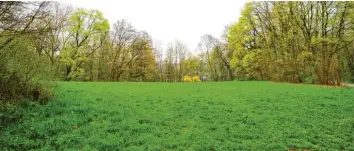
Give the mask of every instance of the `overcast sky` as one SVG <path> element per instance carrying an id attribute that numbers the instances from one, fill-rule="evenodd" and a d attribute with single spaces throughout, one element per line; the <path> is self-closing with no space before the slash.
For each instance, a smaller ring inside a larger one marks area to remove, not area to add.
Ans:
<path id="1" fill-rule="evenodd" d="M 169 43 L 177 39 L 187 44 L 190 51 L 195 53 L 201 36 L 207 33 L 211 34 L 219 38 L 226 25 L 235 22 L 240 15 L 242 7 L 248 1 L 244 0 L 72 0 L 63 2 L 71 4 L 75 7 L 100 10 L 109 21 L 111 25 L 116 21 L 120 19 L 127 19 L 137 30 L 144 30 L 148 32 L 155 42 L 157 40 L 162 43 L 162 47 L 166 48 Z"/>

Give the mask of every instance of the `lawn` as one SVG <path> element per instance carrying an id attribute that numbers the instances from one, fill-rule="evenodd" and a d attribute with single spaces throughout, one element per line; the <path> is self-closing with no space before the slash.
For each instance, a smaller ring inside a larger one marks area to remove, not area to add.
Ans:
<path id="1" fill-rule="evenodd" d="M 71 82 L 69 83 L 60 83 L 56 89 L 56 96 L 53 101 L 46 105 L 29 109 L 21 121 L 9 126 L 1 132 L 0 145 L 4 150 L 27 150 L 31 149 L 40 150 L 144 150 L 198 150 L 202 151 L 217 150 L 295 150 L 354 150 L 354 88 L 334 88 L 306 85 L 297 85 L 266 82 L 216 82 L 194 83 L 92 83 Z"/>

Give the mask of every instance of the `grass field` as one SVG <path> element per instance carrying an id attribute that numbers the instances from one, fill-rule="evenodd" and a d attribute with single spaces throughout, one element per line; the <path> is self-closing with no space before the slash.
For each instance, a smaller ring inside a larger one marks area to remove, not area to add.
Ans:
<path id="1" fill-rule="evenodd" d="M 41 150 L 162 150 L 198 150 L 202 151 L 219 150 L 312 150 L 354 150 L 354 88 L 333 88 L 305 85 L 296 85 L 265 82 L 170 83 L 60 83 L 56 91 L 56 96 L 51 103 L 27 111 L 25 117 L 18 123 L 10 126 L 3 130 L 0 140 L 3 150 L 26 150 L 30 149 Z"/>

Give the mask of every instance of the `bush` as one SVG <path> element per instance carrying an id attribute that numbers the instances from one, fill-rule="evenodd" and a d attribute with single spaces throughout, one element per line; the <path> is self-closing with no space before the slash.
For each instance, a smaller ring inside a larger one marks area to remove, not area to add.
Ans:
<path id="1" fill-rule="evenodd" d="M 186 82 L 192 82 L 192 80 L 190 76 L 184 76 L 183 81 Z"/>
<path id="2" fill-rule="evenodd" d="M 201 81 L 199 77 L 200 76 L 194 76 L 193 78 L 193 82 L 200 82 Z"/>
<path id="3" fill-rule="evenodd" d="M 313 78 L 311 77 L 306 77 L 305 80 L 306 84 L 313 84 Z"/>
<path id="4" fill-rule="evenodd" d="M 4 48 L 0 50 L 0 121 L 0 129 L 1 129 L 14 122 L 19 121 L 27 108 L 28 107 L 34 104 L 43 104 L 48 102 L 54 94 L 54 86 L 55 82 L 47 82 L 50 81 L 54 81 L 53 65 L 52 67 L 46 55 L 40 55 L 29 37 L 22 36 L 24 37 L 18 37 Z"/>
<path id="5" fill-rule="evenodd" d="M 0 130 L 6 127 L 12 123 L 19 121 L 25 114 L 25 110 L 30 109 L 28 108 L 36 107 L 40 104 L 45 104 L 50 101 L 54 94 L 54 85 L 47 82 L 45 83 L 24 80 L 19 74 L 14 73 L 8 74 L 4 74 L 2 71 L 0 74 Z"/>
<path id="6" fill-rule="evenodd" d="M 39 54 L 38 51 L 34 45 L 33 38 L 26 36 L 20 36 L 15 39 L 8 45 L 0 51 L 0 93 L 0 103 L 13 102 L 25 99 L 34 100 L 42 100 L 48 96 L 52 93 L 50 89 L 46 89 L 53 86 L 46 81 L 50 81 L 54 80 L 53 66 L 50 65 L 50 60 L 44 55 Z M 37 98 L 35 98 L 34 93 L 37 92 L 38 94 Z"/>
<path id="7" fill-rule="evenodd" d="M 55 83 L 51 84 L 47 82 L 43 83 L 32 81 L 28 81 L 24 80 L 15 73 L 13 73 L 7 76 L 1 75 L 0 76 L 0 104 L 10 102 L 15 103 L 15 101 L 24 100 L 22 99 L 27 99 L 35 101 L 41 101 L 43 104 L 43 101 L 47 102 L 54 94 L 54 90 L 53 90 Z"/>

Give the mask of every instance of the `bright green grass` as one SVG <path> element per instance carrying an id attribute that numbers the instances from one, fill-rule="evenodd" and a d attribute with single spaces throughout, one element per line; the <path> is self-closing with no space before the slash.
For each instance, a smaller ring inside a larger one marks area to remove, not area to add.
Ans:
<path id="1" fill-rule="evenodd" d="M 0 145 L 3 149 L 28 150 L 26 149 L 59 150 L 173 150 L 278 150 L 297 149 L 326 150 L 354 150 L 354 88 L 330 88 L 306 85 L 279 84 L 267 82 L 235 82 L 205 83 L 80 83 L 72 82 L 59 84 L 56 93 L 56 99 L 49 104 L 29 111 L 20 123 L 7 127 L 0 136 Z"/>

